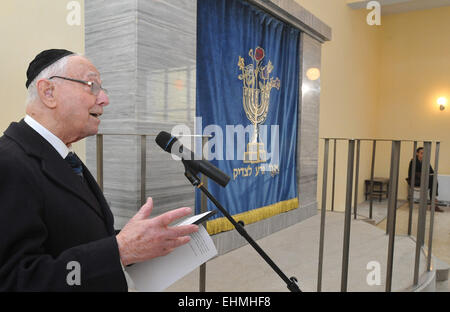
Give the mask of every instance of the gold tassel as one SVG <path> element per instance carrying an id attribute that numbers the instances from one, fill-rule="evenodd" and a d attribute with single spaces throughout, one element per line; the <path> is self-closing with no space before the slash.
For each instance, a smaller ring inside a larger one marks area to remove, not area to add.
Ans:
<path id="1" fill-rule="evenodd" d="M 238 214 L 231 216 L 237 221 L 243 221 L 245 225 L 253 223 L 269 218 L 278 214 L 292 210 L 298 208 L 299 202 L 297 197 L 295 198 L 283 201 L 270 205 L 248 211 L 243 213 Z M 227 231 L 234 229 L 234 227 L 226 217 L 223 217 L 206 222 L 206 228 L 209 234 L 212 235 L 222 232 Z"/>

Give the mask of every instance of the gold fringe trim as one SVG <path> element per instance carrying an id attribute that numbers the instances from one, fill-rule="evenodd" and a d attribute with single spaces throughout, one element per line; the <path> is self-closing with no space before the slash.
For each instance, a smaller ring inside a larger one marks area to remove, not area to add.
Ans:
<path id="1" fill-rule="evenodd" d="M 245 225 L 253 223 L 269 218 L 278 214 L 292 210 L 298 208 L 299 202 L 297 197 L 295 198 L 283 201 L 270 205 L 248 211 L 243 213 L 238 214 L 231 216 L 237 221 L 243 221 Z M 222 217 L 206 222 L 206 228 L 209 234 L 212 235 L 222 232 L 227 231 L 234 229 L 234 227 L 226 217 Z"/>

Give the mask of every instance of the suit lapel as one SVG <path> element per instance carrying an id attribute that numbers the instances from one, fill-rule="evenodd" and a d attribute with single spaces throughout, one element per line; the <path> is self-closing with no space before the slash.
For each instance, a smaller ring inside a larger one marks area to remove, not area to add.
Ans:
<path id="1" fill-rule="evenodd" d="M 96 203 L 96 199 L 94 197 L 83 183 L 80 177 L 75 174 L 65 160 L 61 158 L 59 154 L 55 157 L 51 156 L 47 158 L 43 158 L 42 163 L 42 169 L 45 174 L 56 183 L 81 199 L 91 208 L 102 218 L 104 217 L 101 211 Z"/>
<path id="2" fill-rule="evenodd" d="M 18 123 L 12 123 L 9 128 L 4 133 L 23 147 L 27 154 L 35 156 L 41 159 L 41 168 L 44 174 L 62 188 L 82 199 L 100 218 L 104 219 L 101 208 L 96 205 L 96 201 L 94 197 L 85 187 L 79 176 L 74 173 L 69 165 L 53 147 L 40 135 L 30 127 L 22 120 Z"/>
<path id="3" fill-rule="evenodd" d="M 114 219 L 109 206 L 103 194 L 103 193 L 98 184 L 86 166 L 83 163 L 83 171 L 84 177 L 93 194 L 96 198 L 99 204 L 102 211 L 102 215 L 103 215 L 107 224 L 107 228 L 111 235 L 114 234 Z"/>

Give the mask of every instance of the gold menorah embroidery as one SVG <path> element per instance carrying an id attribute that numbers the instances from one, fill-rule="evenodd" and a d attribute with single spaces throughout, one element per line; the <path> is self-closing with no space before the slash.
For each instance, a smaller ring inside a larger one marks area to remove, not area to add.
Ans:
<path id="1" fill-rule="evenodd" d="M 238 67 L 243 72 L 238 77 L 243 83 L 243 106 L 247 117 L 253 125 L 253 134 L 251 139 L 247 146 L 247 150 L 244 154 L 244 163 L 257 163 L 266 162 L 266 152 L 264 148 L 264 144 L 258 141 L 259 131 L 258 126 L 264 123 L 267 117 L 270 101 L 270 94 L 272 88 L 280 89 L 280 82 L 279 78 L 270 77 L 270 74 L 273 70 L 273 66 L 270 60 L 266 66 L 263 66 L 261 62 L 265 55 L 264 49 L 257 47 L 254 52 L 251 48 L 249 54 L 253 62 L 246 65 L 244 59 L 239 55 Z"/>

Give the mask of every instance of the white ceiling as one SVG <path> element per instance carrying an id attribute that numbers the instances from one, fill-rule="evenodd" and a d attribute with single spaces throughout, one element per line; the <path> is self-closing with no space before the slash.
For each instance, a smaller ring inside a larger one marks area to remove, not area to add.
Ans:
<path id="1" fill-rule="evenodd" d="M 424 10 L 434 8 L 446 6 L 450 6 L 450 0 L 377 0 L 381 5 L 382 15 L 396 14 L 411 11 Z M 347 5 L 354 9 L 365 9 L 367 4 L 371 0 L 347 0 Z"/>

